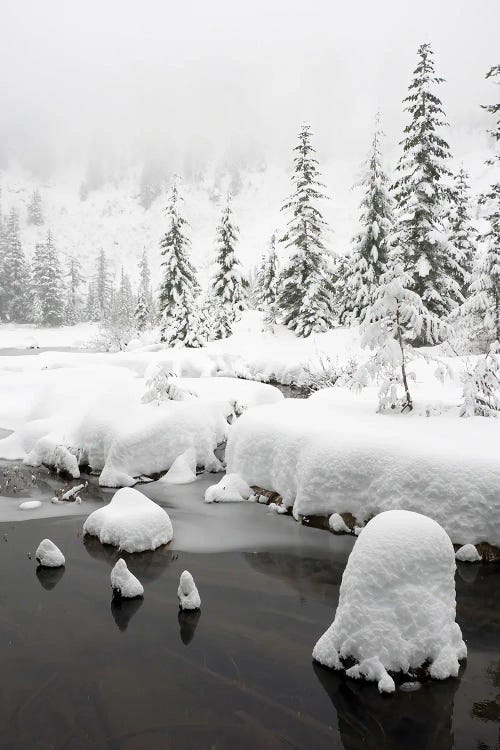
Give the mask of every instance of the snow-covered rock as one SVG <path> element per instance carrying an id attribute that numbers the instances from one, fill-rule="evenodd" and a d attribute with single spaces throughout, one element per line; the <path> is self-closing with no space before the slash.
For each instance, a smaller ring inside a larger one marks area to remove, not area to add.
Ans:
<path id="1" fill-rule="evenodd" d="M 465 544 L 457 550 L 455 556 L 457 560 L 464 562 L 476 562 L 482 559 L 476 547 L 472 544 Z"/>
<path id="2" fill-rule="evenodd" d="M 382 511 L 401 508 L 425 514 L 437 521 L 457 544 L 487 542 L 500 547 L 500 525 L 496 521 L 500 513 L 500 466 L 497 447 L 500 443 L 500 421 L 492 419 L 461 419 L 456 416 L 423 417 L 376 413 L 372 395 L 364 392 L 358 395 L 338 386 L 308 399 L 289 399 L 273 405 L 256 407 L 244 413 L 230 428 L 226 451 L 227 473 L 238 473 L 249 485 L 255 485 L 291 498 L 295 517 L 317 515 L 330 517 L 334 513 L 351 512 L 359 525 Z"/>
<path id="3" fill-rule="evenodd" d="M 40 542 L 35 554 L 35 557 L 39 564 L 44 567 L 57 568 L 65 565 L 65 558 L 60 549 L 49 539 L 45 539 Z"/>
<path id="4" fill-rule="evenodd" d="M 344 521 L 342 517 L 337 513 L 333 513 L 329 518 L 329 526 L 330 530 L 336 533 L 351 533 L 351 531 Z"/>
<path id="5" fill-rule="evenodd" d="M 129 570 L 124 559 L 120 558 L 112 569 L 110 577 L 112 587 L 114 594 L 123 598 L 135 598 L 144 595 L 144 588 L 140 582 Z"/>
<path id="6" fill-rule="evenodd" d="M 205 503 L 222 502 L 241 502 L 255 499 L 254 498 L 253 492 L 247 483 L 236 473 L 228 473 L 215 485 L 208 488 L 205 493 Z"/>
<path id="7" fill-rule="evenodd" d="M 196 458 L 193 449 L 188 449 L 177 457 L 172 464 L 168 471 L 159 481 L 161 484 L 184 484 L 192 482 L 196 480 Z"/>
<path id="8" fill-rule="evenodd" d="M 455 559 L 453 547 L 447 534 L 435 521 L 423 515 L 403 510 L 393 510 L 379 514 L 367 524 L 351 552 L 341 583 L 339 602 L 333 623 L 318 641 L 313 652 L 313 659 L 328 667 L 342 670 L 344 658 L 353 657 L 357 663 L 346 671 L 347 676 L 377 681 L 380 692 L 393 692 L 394 682 L 387 672 L 407 672 L 422 666 L 428 659 L 430 676 L 441 680 L 458 674 L 459 660 L 466 657 L 467 652 L 459 626 L 455 621 L 456 604 L 454 575 Z"/>
<path id="9" fill-rule="evenodd" d="M 198 610 L 201 606 L 201 599 L 197 588 L 194 581 L 193 577 L 189 571 L 186 570 L 181 573 L 177 595 L 178 593 L 179 605 L 182 610 Z"/>
<path id="10" fill-rule="evenodd" d="M 20 510 L 26 511 L 29 510 L 34 510 L 40 508 L 42 504 L 41 501 L 36 500 L 32 500 L 30 501 L 26 501 L 22 503 L 18 506 Z"/>
<path id="11" fill-rule="evenodd" d="M 110 544 L 130 553 L 152 550 L 171 541 L 173 534 L 172 524 L 166 511 L 157 504 L 138 491 L 132 488 L 122 488 L 116 492 L 109 504 L 92 512 L 85 522 L 83 528 L 84 534 L 97 536 L 102 544 Z"/>

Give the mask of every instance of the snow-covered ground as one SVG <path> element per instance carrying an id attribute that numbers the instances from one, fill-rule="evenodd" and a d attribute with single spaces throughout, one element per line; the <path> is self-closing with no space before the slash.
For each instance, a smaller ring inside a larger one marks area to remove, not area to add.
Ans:
<path id="1" fill-rule="evenodd" d="M 440 523 L 458 544 L 485 542 L 500 545 L 498 522 L 500 470 L 497 447 L 500 443 L 500 419 L 458 418 L 463 373 L 475 357 L 441 357 L 451 372 L 443 383 L 435 378 L 436 363 L 414 362 L 415 380 L 411 386 L 416 409 L 408 415 L 377 413 L 377 385 L 371 385 L 358 394 L 340 386 L 320 390 L 308 399 L 285 399 L 274 386 L 251 380 L 302 384 L 326 363 L 338 367 L 366 358 L 356 329 L 340 328 L 302 340 L 281 327 L 263 333 L 262 314 L 252 311 L 245 314 L 231 337 L 200 349 L 166 349 L 163 345 L 135 342 L 130 351 L 113 353 L 57 352 L 0 357 L 0 427 L 15 431 L 0 442 L 0 457 L 56 465 L 77 475 L 77 463 L 88 463 L 99 472 L 101 485 L 128 486 L 140 475 L 166 471 L 183 451 L 194 450 L 197 466 L 212 471 L 222 467 L 213 451 L 228 438 L 226 457 L 229 472 L 238 473 L 244 481 L 280 493 L 297 516 L 351 512 L 361 524 L 375 514 L 395 507 L 426 513 Z M 141 402 L 159 368 L 172 373 L 175 400 Z M 72 342 L 77 327 L 58 330 L 60 347 Z M 17 326 L 20 337 L 27 329 Z"/>

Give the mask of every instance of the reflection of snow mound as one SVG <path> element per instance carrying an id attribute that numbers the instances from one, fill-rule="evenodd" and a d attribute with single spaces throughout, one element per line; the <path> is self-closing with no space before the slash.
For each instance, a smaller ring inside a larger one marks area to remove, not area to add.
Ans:
<path id="1" fill-rule="evenodd" d="M 464 562 L 476 562 L 482 559 L 476 547 L 472 544 L 466 544 L 458 549 L 455 556 L 457 560 Z"/>
<path id="2" fill-rule="evenodd" d="M 253 492 L 247 483 L 236 473 L 226 474 L 217 484 L 206 489 L 205 496 L 205 502 L 209 503 L 216 502 L 240 502 L 254 499 Z"/>
<path id="3" fill-rule="evenodd" d="M 146 550 L 153 550 L 160 546 L 169 542 L 173 537 L 173 528 L 169 517 L 165 510 L 138 491 L 132 488 L 122 488 L 116 492 L 109 504 L 91 513 L 85 522 L 83 529 L 84 533 L 97 536 L 102 544 L 110 544 L 128 552 L 140 552 Z"/>
<path id="4" fill-rule="evenodd" d="M 458 675 L 459 660 L 467 655 L 459 626 L 455 621 L 455 561 L 453 548 L 447 533 L 430 518 L 413 512 L 393 510 L 381 513 L 369 522 L 356 542 L 343 575 L 338 606 L 333 624 L 318 641 L 313 652 L 314 659 L 325 666 L 337 669 L 343 669 L 342 659 L 352 656 L 358 663 L 346 671 L 348 676 L 377 681 L 380 692 L 392 692 L 395 684 L 386 671 L 404 672 L 420 667 L 429 659 L 431 676 L 440 679 Z"/>
<path id="5" fill-rule="evenodd" d="M 144 589 L 140 582 L 129 570 L 124 559 L 120 558 L 112 569 L 110 577 L 111 583 L 114 593 L 124 598 L 135 598 L 143 595 Z"/>
<path id="6" fill-rule="evenodd" d="M 185 484 L 196 480 L 196 459 L 194 451 L 192 449 L 188 449 L 176 458 L 168 471 L 159 481 L 160 483 L 167 484 Z"/>
<path id="7" fill-rule="evenodd" d="M 49 539 L 44 539 L 39 545 L 35 554 L 36 559 L 41 566 L 55 568 L 65 565 L 65 558 L 60 549 Z"/>
<path id="8" fill-rule="evenodd" d="M 178 590 L 178 595 L 180 607 L 183 610 L 198 610 L 201 606 L 201 599 L 193 578 L 189 571 L 184 571 L 181 575 Z"/>

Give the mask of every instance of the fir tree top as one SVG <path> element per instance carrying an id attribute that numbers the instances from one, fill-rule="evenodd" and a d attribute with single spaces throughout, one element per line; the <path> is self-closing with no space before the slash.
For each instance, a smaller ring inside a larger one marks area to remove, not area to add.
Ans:
<path id="1" fill-rule="evenodd" d="M 433 54 L 430 44 L 426 43 L 418 48 L 419 61 L 413 73 L 413 79 L 409 87 L 409 93 L 403 101 L 406 105 L 405 110 L 411 116 L 409 124 L 404 128 L 405 138 L 399 143 L 403 148 L 403 153 L 396 169 L 403 174 L 394 185 L 397 200 L 400 204 L 412 191 L 412 186 L 418 184 L 428 200 L 441 196 L 443 192 L 449 198 L 449 191 L 445 189 L 441 181 L 441 177 L 451 177 L 451 173 L 445 164 L 450 154 L 449 145 L 437 131 L 440 127 L 448 127 L 441 101 L 433 91 L 431 87 L 443 83 L 444 79 L 435 74 Z"/>

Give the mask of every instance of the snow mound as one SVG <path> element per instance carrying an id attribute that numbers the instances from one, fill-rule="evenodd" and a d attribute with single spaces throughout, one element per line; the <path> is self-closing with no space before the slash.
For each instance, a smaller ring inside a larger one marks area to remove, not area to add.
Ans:
<path id="1" fill-rule="evenodd" d="M 342 579 L 338 606 L 333 624 L 317 642 L 312 657 L 324 666 L 343 670 L 343 659 L 352 657 L 357 663 L 346 671 L 347 676 L 377 681 L 380 692 L 394 692 L 394 682 L 387 671 L 406 673 L 430 662 L 429 672 L 432 678 L 441 679 L 458 675 L 459 660 L 466 657 L 466 649 L 459 626 L 455 621 L 456 604 L 455 591 L 455 559 L 453 547 L 447 534 L 434 520 L 417 513 L 401 510 L 392 510 L 380 514 L 369 522 L 358 539 L 350 555 Z"/>
<path id="2" fill-rule="evenodd" d="M 110 577 L 112 589 L 114 594 L 123 598 L 134 598 L 143 596 L 144 592 L 144 588 L 140 582 L 129 570 L 124 559 L 120 558 L 112 569 Z"/>
<path id="3" fill-rule="evenodd" d="M 32 510 L 40 508 L 42 504 L 41 501 L 35 500 L 31 500 L 33 501 L 26 501 L 22 503 L 18 506 L 20 510 Z"/>
<path id="4" fill-rule="evenodd" d="M 342 518 L 339 513 L 333 513 L 329 518 L 329 526 L 330 530 L 336 533 L 351 533 L 351 531 Z"/>
<path id="5" fill-rule="evenodd" d="M 171 541 L 173 537 L 173 528 L 169 517 L 165 510 L 141 493 L 133 488 L 122 488 L 116 492 L 109 504 L 91 513 L 84 524 L 83 530 L 84 534 L 97 536 L 102 544 L 110 544 L 130 553 L 152 550 Z"/>
<path id="6" fill-rule="evenodd" d="M 184 484 L 192 482 L 196 480 L 196 458 L 193 449 L 188 449 L 176 458 L 168 471 L 159 481 L 161 484 Z"/>
<path id="7" fill-rule="evenodd" d="M 189 571 L 186 570 L 181 573 L 178 591 L 179 605 L 182 610 L 196 610 L 201 608 L 201 599 L 193 578 Z"/>
<path id="8" fill-rule="evenodd" d="M 45 539 L 40 542 L 35 554 L 36 559 L 42 567 L 50 567 L 54 568 L 64 566 L 65 564 L 65 558 L 60 549 L 49 539 Z"/>
<path id="9" fill-rule="evenodd" d="M 455 556 L 457 560 L 464 562 L 476 562 L 482 559 L 476 547 L 472 544 L 465 544 L 457 550 Z"/>
<path id="10" fill-rule="evenodd" d="M 500 440 L 500 419 L 460 419 L 455 416 L 423 417 L 375 413 L 372 395 L 363 393 L 357 395 L 339 387 L 319 392 L 309 399 L 288 399 L 276 404 L 259 406 L 247 411 L 230 427 L 226 451 L 227 473 L 238 473 L 249 485 L 256 485 L 291 499 L 294 517 L 317 515 L 330 517 L 334 513 L 351 513 L 359 525 L 380 512 L 400 508 L 425 514 L 437 521 L 457 544 L 488 542 L 500 548 L 500 525 L 496 521 L 500 512 L 500 465 L 497 446 Z"/>
<path id="11" fill-rule="evenodd" d="M 255 499 L 254 498 L 253 492 L 247 483 L 236 473 L 228 473 L 217 484 L 207 488 L 204 499 L 206 503 L 221 502 L 241 502 Z"/>

